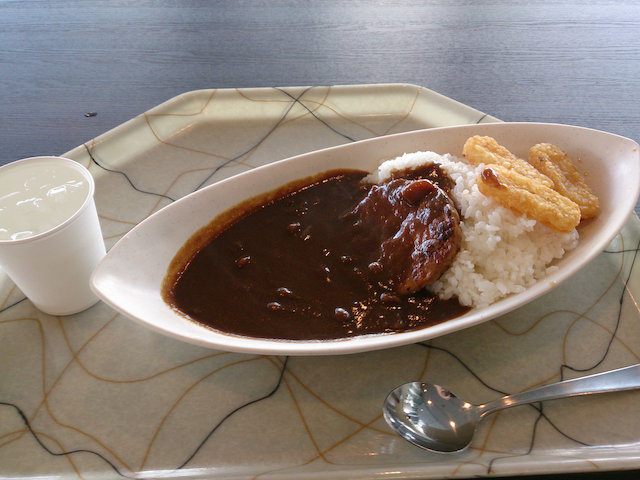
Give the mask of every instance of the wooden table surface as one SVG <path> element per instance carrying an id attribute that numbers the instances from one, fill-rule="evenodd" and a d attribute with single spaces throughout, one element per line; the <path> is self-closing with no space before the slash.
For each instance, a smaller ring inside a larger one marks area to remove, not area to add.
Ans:
<path id="1" fill-rule="evenodd" d="M 213 88 L 386 83 L 409 83 L 423 86 L 507 121 L 534 121 L 567 123 L 604 130 L 640 140 L 640 3 L 635 0 L 559 0 L 301 1 L 270 1 L 64 0 L 0 0 L 0 164 L 40 154 L 61 154 L 176 95 L 191 90 Z M 583 478 L 623 478 L 598 474 Z"/>

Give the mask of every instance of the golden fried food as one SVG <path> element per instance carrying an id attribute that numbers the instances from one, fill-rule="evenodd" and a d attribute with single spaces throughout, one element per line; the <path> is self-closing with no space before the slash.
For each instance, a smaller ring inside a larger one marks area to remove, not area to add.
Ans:
<path id="1" fill-rule="evenodd" d="M 581 217 L 580 209 L 576 203 L 535 179 L 526 176 L 503 165 L 492 164 L 484 168 L 477 178 L 477 184 L 480 192 L 504 206 L 538 221 L 558 231 L 569 232 L 579 224 Z"/>
<path id="2" fill-rule="evenodd" d="M 490 165 L 500 165 L 516 171 L 525 176 L 536 180 L 540 183 L 548 187 L 553 187 L 553 182 L 526 161 L 515 156 L 506 148 L 498 144 L 494 138 L 485 136 L 474 136 L 467 139 L 463 148 L 463 156 L 472 164 L 476 166 L 481 164 Z"/>
<path id="3" fill-rule="evenodd" d="M 547 143 L 541 143 L 532 147 L 529 151 L 529 162 L 540 172 L 552 180 L 554 189 L 574 202 L 579 206 L 582 219 L 592 218 L 599 212 L 599 200 L 591 191 L 573 162 L 568 158 L 567 154 L 555 145 Z"/>

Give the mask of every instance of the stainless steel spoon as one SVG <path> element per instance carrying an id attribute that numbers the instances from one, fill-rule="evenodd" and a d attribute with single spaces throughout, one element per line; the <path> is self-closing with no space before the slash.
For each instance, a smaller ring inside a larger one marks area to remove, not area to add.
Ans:
<path id="1" fill-rule="evenodd" d="M 476 428 L 483 417 L 502 409 L 535 402 L 588 394 L 619 391 L 640 388 L 640 364 L 616 370 L 547 385 L 501 398 L 482 405 L 473 405 L 460 399 L 441 386 L 426 383 L 414 382 L 402 385 L 393 390 L 386 399 L 383 406 L 384 418 L 391 427 L 404 438 L 417 446 L 427 450 L 446 453 L 464 450 L 471 442 Z"/>

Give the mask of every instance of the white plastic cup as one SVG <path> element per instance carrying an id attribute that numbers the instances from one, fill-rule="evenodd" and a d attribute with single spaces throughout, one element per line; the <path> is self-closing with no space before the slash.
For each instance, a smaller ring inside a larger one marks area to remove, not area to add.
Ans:
<path id="1" fill-rule="evenodd" d="M 11 214 L 0 221 L 1 236 L 0 241 L 0 265 L 19 288 L 39 310 L 52 315 L 68 315 L 80 312 L 95 304 L 98 300 L 89 285 L 90 275 L 106 252 L 94 200 L 95 183 L 89 171 L 77 162 L 61 157 L 44 156 L 27 158 L 0 167 L 0 199 L 13 198 L 16 189 L 20 189 L 30 181 L 34 184 L 43 180 L 33 180 L 34 171 L 46 176 L 40 172 L 56 172 L 52 185 L 65 175 L 81 179 L 69 190 L 75 193 L 67 194 L 66 186 L 69 182 L 48 191 L 44 199 L 47 209 L 41 218 L 46 218 L 46 222 L 31 221 L 40 225 L 28 225 L 26 229 L 33 228 L 32 232 L 16 234 L 13 239 L 6 226 L 13 223 L 15 215 Z M 25 219 L 31 217 L 21 213 L 17 218 L 23 231 Z M 66 201 L 73 196 L 73 203 Z M 22 206 L 26 202 L 18 202 Z"/>

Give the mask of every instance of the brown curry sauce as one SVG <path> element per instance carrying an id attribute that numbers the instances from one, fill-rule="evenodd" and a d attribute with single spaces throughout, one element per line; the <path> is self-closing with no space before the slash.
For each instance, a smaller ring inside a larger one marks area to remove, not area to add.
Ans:
<path id="1" fill-rule="evenodd" d="M 329 340 L 356 336 L 417 330 L 455 317 L 469 311 L 455 300 L 441 300 L 424 289 L 407 295 L 398 295 L 379 265 L 380 253 L 380 237 L 362 233 L 361 223 L 353 215 L 354 206 L 367 196 L 371 186 L 362 182 L 366 172 L 344 170 L 328 172 L 319 177 L 288 185 L 279 190 L 236 206 L 216 219 L 185 244 L 172 263 L 163 285 L 163 297 L 174 309 L 194 322 L 227 334 L 249 337 L 288 340 Z M 412 172 L 413 177 L 438 177 L 440 182 L 450 181 L 443 174 L 432 170 L 425 172 Z"/>

